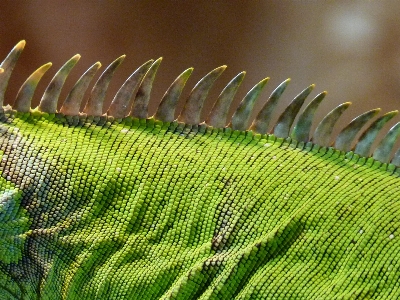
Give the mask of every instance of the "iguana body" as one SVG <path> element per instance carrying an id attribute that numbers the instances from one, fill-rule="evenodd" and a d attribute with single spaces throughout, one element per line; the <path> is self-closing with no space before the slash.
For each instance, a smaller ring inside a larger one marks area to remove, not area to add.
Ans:
<path id="1" fill-rule="evenodd" d="M 400 256 L 399 219 L 400 180 L 396 166 L 354 154 L 303 142 L 253 132 L 151 119 L 80 116 L 70 116 L 51 112 L 43 97 L 38 109 L 24 112 L 5 109 L 0 127 L 1 152 L 0 203 L 0 299 L 370 299 L 398 299 L 400 294 L 399 281 Z M 245 109 L 242 104 L 231 123 L 232 127 L 244 125 L 247 117 L 236 117 Z M 198 123 L 190 108 L 188 103 L 181 118 Z M 151 66 L 144 79 L 138 78 L 141 85 L 135 99 L 143 94 Z M 287 124 L 283 116 L 275 127 L 276 133 Z M 191 98 L 201 99 L 205 93 L 193 90 Z M 95 111 L 89 100 L 86 111 Z M 163 119 L 169 113 L 157 112 Z"/>

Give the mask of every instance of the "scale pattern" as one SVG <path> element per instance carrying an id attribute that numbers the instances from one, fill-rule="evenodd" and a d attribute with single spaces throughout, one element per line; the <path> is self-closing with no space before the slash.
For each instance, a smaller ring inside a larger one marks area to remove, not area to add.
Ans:
<path id="1" fill-rule="evenodd" d="M 399 209 L 400 189 L 398 170 L 392 165 L 308 143 L 298 143 L 291 140 L 228 129 L 217 129 L 204 125 L 190 125 L 131 118 L 118 120 L 108 117 L 67 117 L 61 114 L 48 114 L 39 112 L 19 113 L 5 112 L 0 128 L 2 177 L 0 183 L 0 220 L 2 224 L 0 244 L 0 299 L 362 299 L 396 299 L 400 297 L 399 281 L 400 255 Z"/>
<path id="2" fill-rule="evenodd" d="M 260 111 L 254 111 L 254 106 L 269 78 L 262 79 L 245 95 L 230 119 L 228 113 L 235 95 L 245 75 L 243 71 L 231 80 L 221 92 L 205 122 L 201 121 L 202 107 L 210 89 L 227 66 L 220 66 L 207 74 L 193 87 L 180 114 L 175 111 L 183 89 L 193 70 L 189 68 L 179 75 L 165 93 L 154 116 L 147 115 L 153 81 L 162 58 L 145 62 L 122 85 L 108 108 L 104 106 L 108 85 L 125 55 L 114 60 L 97 79 L 87 100 L 84 95 L 101 64 L 97 61 L 81 76 L 60 106 L 59 96 L 64 83 L 81 56 L 76 54 L 58 70 L 48 85 L 37 108 L 32 108 L 31 102 L 37 85 L 52 63 L 45 64 L 32 73 L 21 87 L 12 106 L 4 106 L 5 92 L 14 67 L 26 41 L 19 41 L 0 66 L 0 299 L 341 299 L 399 299 L 399 199 L 400 149 L 392 155 L 394 143 L 400 136 L 400 121 L 393 126 L 375 148 L 378 133 L 399 111 L 388 112 L 377 118 L 379 107 L 355 117 L 331 142 L 332 129 L 351 102 L 342 103 L 325 116 L 312 134 L 314 114 L 327 92 L 319 93 L 300 114 L 301 107 L 315 86 L 310 85 L 297 95 L 279 116 L 273 111 L 290 80 L 285 80 L 271 94 Z M 270 121 L 278 116 L 275 125 Z"/>

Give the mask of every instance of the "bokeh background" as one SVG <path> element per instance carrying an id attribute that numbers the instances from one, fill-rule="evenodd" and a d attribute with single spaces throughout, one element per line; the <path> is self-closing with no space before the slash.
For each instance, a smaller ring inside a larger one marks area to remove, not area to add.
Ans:
<path id="1" fill-rule="evenodd" d="M 117 57 L 125 53 L 127 57 L 116 73 L 107 97 L 109 103 L 124 80 L 140 65 L 149 59 L 164 57 L 153 88 L 151 114 L 173 79 L 188 67 L 194 67 L 194 71 L 181 98 L 186 97 L 196 82 L 213 68 L 225 64 L 229 66 L 213 88 L 205 108 L 209 109 L 226 83 L 240 71 L 247 70 L 247 75 L 236 97 L 237 104 L 252 86 L 265 77 L 271 78 L 259 101 L 260 107 L 275 87 L 289 76 L 292 80 L 277 110 L 277 116 L 295 95 L 311 83 L 316 83 L 316 88 L 309 98 L 326 89 L 329 94 L 317 113 L 319 119 L 340 103 L 348 101 L 354 102 L 337 125 L 336 132 L 358 114 L 380 106 L 383 113 L 400 107 L 400 1 L 395 0 L 367 1 L 294 1 L 238 1 L 68 1 L 44 0 L 38 1 L 0 1 L 0 56 L 4 57 L 19 40 L 25 39 L 27 44 L 13 75 L 6 95 L 8 103 L 12 103 L 20 85 L 39 66 L 49 61 L 53 62 L 53 66 L 42 80 L 35 95 L 35 104 L 37 104 L 50 79 L 61 65 L 76 53 L 82 54 L 82 58 L 70 75 L 61 96 L 62 101 L 74 83 L 85 70 L 96 61 L 102 61 L 102 70 Z M 400 120 L 398 116 L 391 124 Z"/>

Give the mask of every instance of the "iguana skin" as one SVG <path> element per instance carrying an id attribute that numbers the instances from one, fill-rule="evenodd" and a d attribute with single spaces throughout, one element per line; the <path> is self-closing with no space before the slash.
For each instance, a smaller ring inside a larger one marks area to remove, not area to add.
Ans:
<path id="1" fill-rule="evenodd" d="M 204 125 L 193 125 L 149 119 L 73 116 L 43 113 L 35 109 L 25 114 L 8 109 L 1 115 L 0 131 L 1 169 L 0 186 L 0 299 L 398 299 L 400 295 L 400 235 L 399 231 L 400 182 L 398 169 L 393 165 L 317 145 L 227 128 L 219 129 Z"/>
<path id="2" fill-rule="evenodd" d="M 83 119 L 77 126 L 63 116 L 35 113 L 10 116 L 1 124 L 2 172 L 1 220 L 7 230 L 2 230 L 1 289 L 5 299 L 259 299 L 265 298 L 298 299 L 386 299 L 399 297 L 399 257 L 398 216 L 400 191 L 399 178 L 390 174 L 377 162 L 310 145 L 298 145 L 270 136 L 255 136 L 250 133 L 133 119 L 98 122 Z"/>

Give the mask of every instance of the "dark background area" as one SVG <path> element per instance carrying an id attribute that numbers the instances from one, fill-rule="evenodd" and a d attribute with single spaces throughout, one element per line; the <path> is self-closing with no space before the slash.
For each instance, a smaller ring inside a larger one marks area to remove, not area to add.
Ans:
<path id="1" fill-rule="evenodd" d="M 290 76 L 292 80 L 280 103 L 276 117 L 295 95 L 311 83 L 316 83 L 316 88 L 309 98 L 324 90 L 328 90 L 328 96 L 318 113 L 319 119 L 339 103 L 350 101 L 354 103 L 344 115 L 336 132 L 355 116 L 372 108 L 381 107 L 383 113 L 400 107 L 400 50 L 399 1 L 231 1 L 2 1 L 0 5 L 0 56 L 5 57 L 18 40 L 25 39 L 27 44 L 11 79 L 9 88 L 6 95 L 7 103 L 12 103 L 20 86 L 37 67 L 51 61 L 53 66 L 43 78 L 35 95 L 35 105 L 39 100 L 49 81 L 64 62 L 77 53 L 83 56 L 70 75 L 61 96 L 62 101 L 74 83 L 86 69 L 96 61 L 103 62 L 102 70 L 117 57 L 125 53 L 127 57 L 116 73 L 107 95 L 108 103 L 124 80 L 140 65 L 149 59 L 163 57 L 153 89 L 151 113 L 172 81 L 186 68 L 194 66 L 194 71 L 181 98 L 185 98 L 198 80 L 215 67 L 225 64 L 229 66 L 215 85 L 206 104 L 206 110 L 210 107 L 226 83 L 240 71 L 247 71 L 246 77 L 236 97 L 237 104 L 251 87 L 266 76 L 271 78 L 259 101 L 260 106 L 278 84 Z"/>

